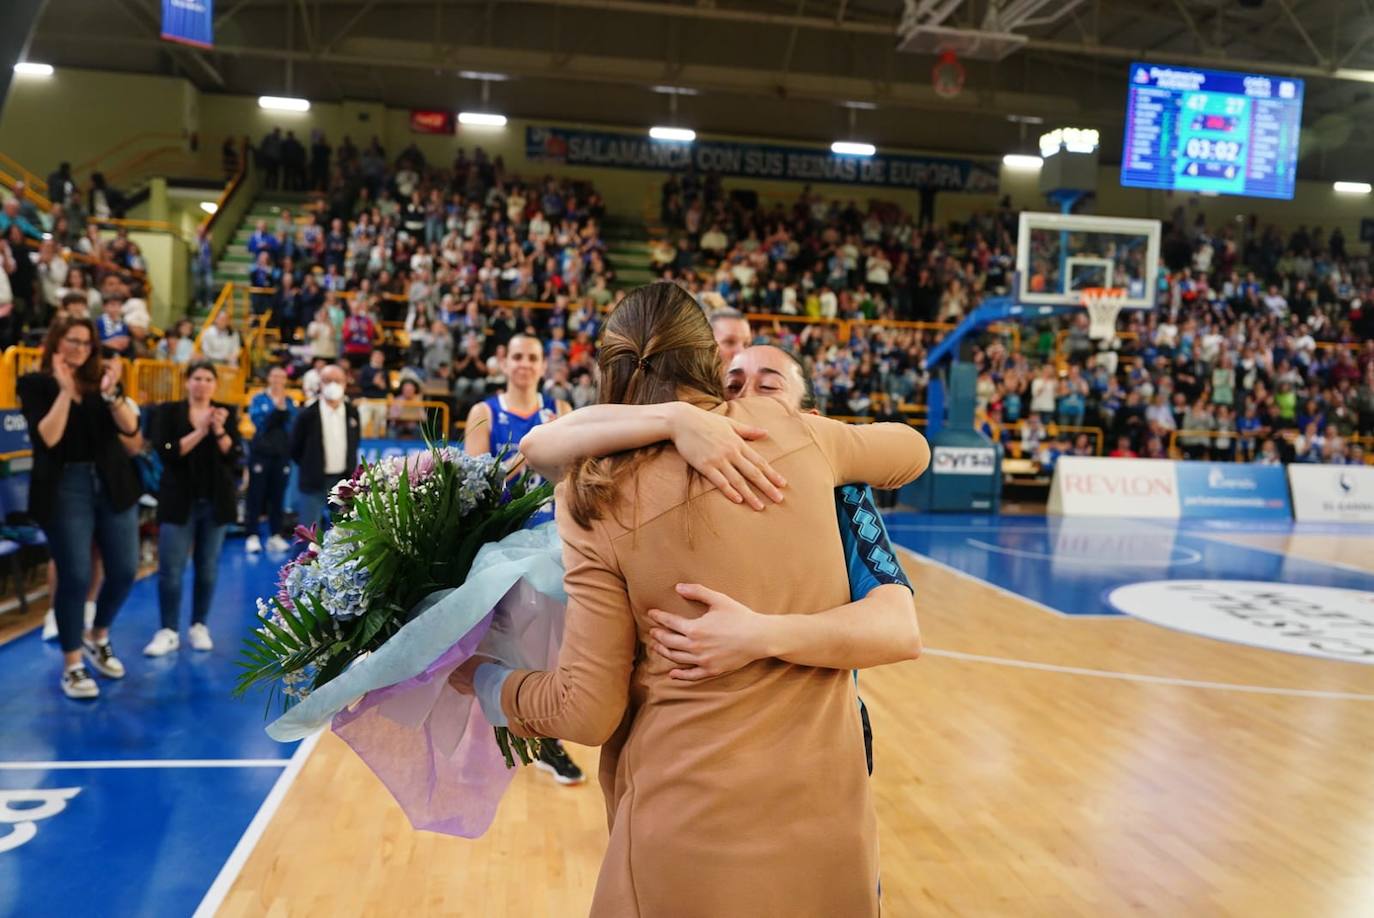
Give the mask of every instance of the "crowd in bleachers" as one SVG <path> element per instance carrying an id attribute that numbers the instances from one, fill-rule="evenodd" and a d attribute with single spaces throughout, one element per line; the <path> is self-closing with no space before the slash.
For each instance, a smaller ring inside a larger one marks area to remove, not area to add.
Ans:
<path id="1" fill-rule="evenodd" d="M 1340 230 L 1299 228 L 1287 237 L 1253 219 L 1215 233 L 1180 211 L 1166 224 L 1156 310 L 1122 314 L 1116 339 L 1103 345 L 1090 339 L 1087 315 L 1022 329 L 1020 352 L 1004 332 L 985 333 L 975 350 L 980 421 L 984 430 L 1018 454 L 1040 457 L 1046 465 L 1063 453 L 1164 456 L 1175 448 L 1190 457 L 1268 461 L 1361 462 L 1366 451 L 1351 438 L 1374 435 L 1374 305 L 1368 256 L 1351 252 Z M 688 173 L 663 186 L 661 218 L 672 234 L 657 253 L 662 276 L 677 279 L 705 298 L 748 312 L 775 315 L 779 321 L 755 326 L 761 338 L 791 347 L 809 361 L 821 400 L 831 414 L 865 415 L 924 400 L 924 356 L 943 330 L 865 325 L 875 319 L 955 323 L 989 295 L 1006 292 L 1012 279 L 1017 213 L 1008 206 L 944 227 L 921 224 L 895 205 L 832 201 L 805 189 L 794 202 L 763 204 L 750 192 L 725 193 L 716 178 Z M 833 325 L 786 323 L 787 317 L 854 320 L 846 341 Z"/>
<path id="2" fill-rule="evenodd" d="M 360 151 L 347 137 L 338 149 L 318 154 L 331 165 L 329 182 L 298 215 L 284 210 L 275 222 L 260 221 L 247 244 L 254 263 L 249 278 L 254 313 L 271 313 L 289 352 L 293 373 L 314 380 L 306 368 L 345 359 L 354 391 L 369 397 L 408 394 L 450 402 L 456 412 L 500 382 L 505 343 L 518 332 L 534 333 L 547 343 L 551 386 L 573 390 L 578 372 L 589 370 L 599 310 L 611 303 L 613 275 L 600 229 L 605 209 L 596 191 L 583 183 L 549 177 L 530 182 L 508 174 L 500 158 L 462 149 L 449 167 L 432 163 L 413 145 L 390 161 L 376 139 Z M 387 374 L 366 373 L 380 349 L 377 367 Z M 553 304 L 547 311 L 525 306 L 522 302 Z"/>

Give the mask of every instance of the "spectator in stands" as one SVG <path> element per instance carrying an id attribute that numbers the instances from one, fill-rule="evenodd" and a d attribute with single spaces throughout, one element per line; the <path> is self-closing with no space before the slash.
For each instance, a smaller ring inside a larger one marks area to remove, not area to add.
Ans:
<path id="1" fill-rule="evenodd" d="M 119 292 L 105 298 L 101 314 L 97 323 L 102 351 L 108 355 L 112 353 L 123 355 L 127 354 L 131 341 L 129 329 L 123 318 L 123 308 L 126 298 L 123 293 Z"/>
<path id="2" fill-rule="evenodd" d="M 63 657 L 62 690 L 69 698 L 86 699 L 98 697 L 99 688 L 82 662 L 83 653 L 95 670 L 108 678 L 122 678 L 126 671 L 109 641 L 109 630 L 133 583 L 138 563 L 137 502 L 141 490 L 130 458 L 143 448 L 138 418 L 117 392 L 123 368 L 119 359 L 101 360 L 95 324 L 83 318 L 53 322 L 44 340 L 39 370 L 17 380 L 17 394 L 31 434 L 34 455 L 29 494 L 29 513 L 44 530 L 56 568 L 57 581 L 54 602 Z M 83 632 L 83 611 L 91 579 L 92 543 L 98 544 L 106 570 L 92 627 Z"/>
<path id="3" fill-rule="evenodd" d="M 12 247 L 14 238 L 10 231 L 14 227 L 19 231 L 21 239 L 25 238 L 35 241 L 40 241 L 43 237 L 43 232 L 40 225 L 24 217 L 21 213 L 21 201 L 19 197 L 13 196 L 8 198 L 0 208 L 0 236 L 11 242 Z"/>
<path id="4" fill-rule="evenodd" d="M 330 305 L 320 305 L 306 331 L 306 337 L 309 347 L 309 358 L 334 361 L 339 355 L 339 331 L 333 320 Z"/>
<path id="5" fill-rule="evenodd" d="M 156 359 L 170 361 L 180 366 L 186 365 L 193 359 L 195 350 L 195 335 L 193 323 L 188 319 L 179 319 L 156 346 Z"/>
<path id="6" fill-rule="evenodd" d="M 18 342 L 18 327 L 15 317 L 15 303 L 12 277 L 16 272 L 17 261 L 7 241 L 0 237 L 0 346 L 7 348 Z"/>
<path id="7" fill-rule="evenodd" d="M 285 496 L 291 469 L 290 434 L 298 409 L 296 402 L 286 389 L 287 375 L 285 368 L 276 365 L 268 371 L 268 385 L 266 390 L 255 395 L 249 405 L 249 415 L 255 429 L 248 456 L 249 480 L 244 522 L 249 530 L 244 549 L 250 554 L 261 552 L 265 543 L 268 552 L 286 552 L 291 545 L 283 536 L 283 517 Z"/>
<path id="8" fill-rule="evenodd" d="M 265 136 L 257 148 L 257 165 L 262 170 L 264 177 L 264 188 L 271 190 L 279 188 L 283 153 L 283 143 L 280 129 L 274 127 L 272 131 Z"/>
<path id="9" fill-rule="evenodd" d="M 58 290 L 63 302 L 74 317 L 90 318 L 100 310 L 102 299 L 100 293 L 89 285 L 86 273 L 78 267 L 69 267 L 65 285 Z M 79 315 L 68 296 L 73 293 L 78 294 L 85 302 L 85 315 Z"/>
<path id="10" fill-rule="evenodd" d="M 275 263 L 281 254 L 281 242 L 276 234 L 270 231 L 266 220 L 261 219 L 256 222 L 255 230 L 250 236 L 247 246 L 248 252 L 255 260 L 255 264 L 261 264 L 260 256 L 265 253 L 269 259 L 269 263 Z"/>
<path id="11" fill-rule="evenodd" d="M 485 397 L 488 383 L 487 362 L 482 356 L 482 340 L 476 335 L 470 334 L 464 338 L 464 352 L 453 362 L 452 369 L 454 380 L 454 394 L 460 405 L 465 406 Z"/>
<path id="12" fill-rule="evenodd" d="M 394 400 L 387 410 L 390 436 L 404 438 L 420 436 L 427 419 L 426 409 L 422 403 L 423 397 L 419 383 L 414 378 L 406 378 L 401 381 Z"/>
<path id="13" fill-rule="evenodd" d="M 183 578 L 188 559 L 193 556 L 192 622 L 188 632 L 189 643 L 196 651 L 210 651 L 214 646 L 207 624 L 217 578 L 219 558 L 228 525 L 236 520 L 239 472 L 242 455 L 235 407 L 212 402 L 218 383 L 216 366 L 206 359 L 191 362 L 185 369 L 186 399 L 158 406 L 151 420 L 151 435 L 163 465 L 158 498 L 159 546 L 158 594 L 161 626 L 144 649 L 145 656 L 161 657 L 180 648 L 179 625 Z"/>
<path id="14" fill-rule="evenodd" d="M 238 364 L 242 348 L 242 343 L 238 332 L 232 327 L 230 315 L 226 308 L 216 314 L 211 326 L 202 333 L 200 341 L 200 351 L 202 356 L 217 364 L 227 366 Z"/>
<path id="15" fill-rule="evenodd" d="M 232 136 L 227 136 L 221 146 L 221 170 L 226 184 L 237 175 L 240 164 L 239 150 L 235 140 Z"/>
<path id="16" fill-rule="evenodd" d="M 300 497 L 298 519 L 303 526 L 328 525 L 326 499 L 333 487 L 357 467 L 361 425 L 356 407 L 346 401 L 346 373 L 337 364 L 329 364 L 318 372 L 321 385 L 319 399 L 302 409 L 291 429 L 291 456 L 297 466 Z"/>
<path id="17" fill-rule="evenodd" d="M 380 327 L 369 313 L 367 300 L 357 295 L 350 303 L 350 314 L 344 321 L 342 332 L 344 355 L 355 369 L 363 367 L 369 360 L 376 343 L 380 337 Z"/>

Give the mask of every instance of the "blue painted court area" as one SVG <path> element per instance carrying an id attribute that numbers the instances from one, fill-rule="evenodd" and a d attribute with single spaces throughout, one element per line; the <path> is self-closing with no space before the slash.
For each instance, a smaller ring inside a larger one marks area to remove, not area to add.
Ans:
<path id="1" fill-rule="evenodd" d="M 1024 598 L 1054 613 L 1078 616 L 1120 616 L 1104 598 L 1115 587 L 1143 581 L 1189 579 L 1265 581 L 1374 591 L 1374 575 L 1334 564 L 1323 564 L 1283 554 L 1219 541 L 1218 537 L 1229 532 L 1328 533 L 1374 536 L 1374 528 L 1287 523 L 1220 523 L 1213 521 L 1114 520 L 1033 516 L 988 516 L 897 513 L 886 517 L 892 541 L 936 562 Z"/>
<path id="2" fill-rule="evenodd" d="M 156 576 L 139 581 L 113 629 L 113 640 L 129 672 L 123 681 L 98 678 L 102 694 L 94 703 L 66 700 L 57 684 L 60 656 L 57 645 L 41 643 L 37 630 L 0 647 L 0 916 L 188 916 L 194 913 L 296 749 L 273 741 L 263 733 L 265 705 L 260 697 L 238 702 L 231 696 L 240 641 L 253 622 L 254 599 L 270 590 L 281 557 L 245 557 L 240 540 L 226 542 L 211 628 L 217 645 L 212 653 L 194 653 L 184 642 L 181 650 L 161 659 L 147 659 L 140 651 L 157 627 Z"/>

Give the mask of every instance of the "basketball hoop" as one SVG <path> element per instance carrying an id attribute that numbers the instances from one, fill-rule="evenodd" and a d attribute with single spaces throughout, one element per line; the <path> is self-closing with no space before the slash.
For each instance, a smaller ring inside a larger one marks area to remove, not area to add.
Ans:
<path id="1" fill-rule="evenodd" d="M 1116 335 L 1116 321 L 1125 304 L 1128 292 L 1125 288 L 1089 287 L 1080 291 L 1080 303 L 1088 312 L 1090 320 L 1089 337 L 1093 340 L 1111 340 Z"/>

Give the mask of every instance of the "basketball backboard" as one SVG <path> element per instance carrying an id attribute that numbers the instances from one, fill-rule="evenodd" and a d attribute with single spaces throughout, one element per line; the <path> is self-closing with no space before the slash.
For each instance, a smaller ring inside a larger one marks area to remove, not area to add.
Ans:
<path id="1" fill-rule="evenodd" d="M 1123 288 L 1126 292 L 1125 309 L 1149 309 L 1155 306 L 1160 244 L 1160 222 L 1155 220 L 1032 212 L 1021 213 L 1017 246 L 1018 300 L 1023 303 L 1077 305 L 1086 288 Z"/>

